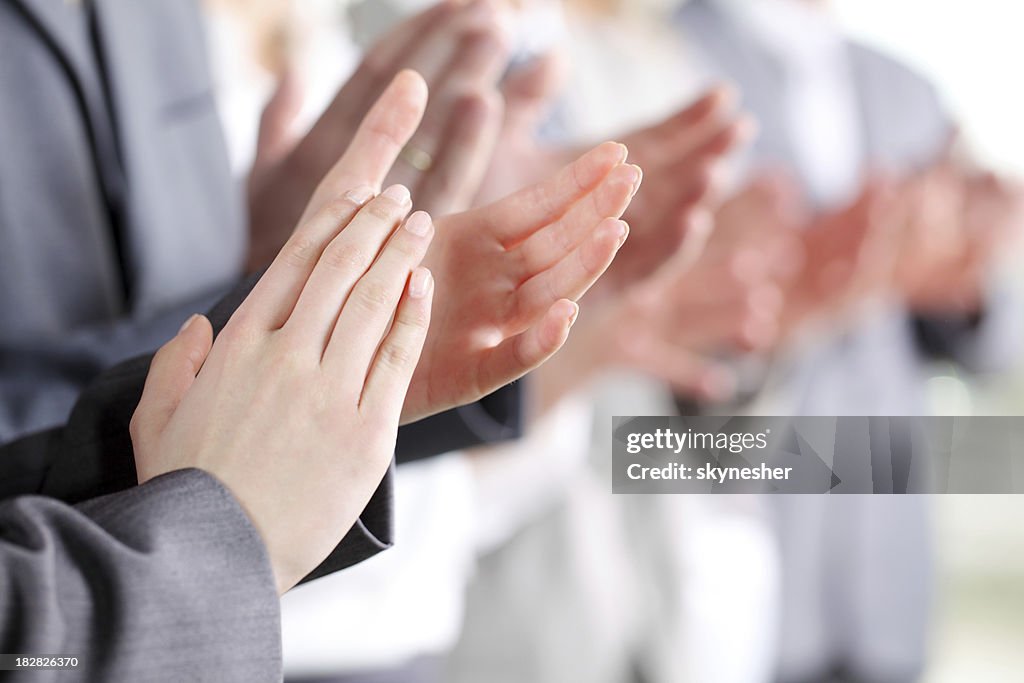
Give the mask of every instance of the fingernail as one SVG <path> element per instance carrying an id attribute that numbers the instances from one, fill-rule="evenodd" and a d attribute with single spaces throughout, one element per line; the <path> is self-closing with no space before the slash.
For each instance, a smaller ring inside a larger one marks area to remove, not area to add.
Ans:
<path id="1" fill-rule="evenodd" d="M 624 144 L 620 143 L 616 143 L 619 149 L 619 157 L 618 162 L 621 163 L 625 161 L 628 155 L 628 148 Z"/>
<path id="2" fill-rule="evenodd" d="M 369 186 L 360 186 L 345 193 L 345 198 L 357 205 L 361 206 L 367 202 L 375 196 L 373 189 Z"/>
<path id="3" fill-rule="evenodd" d="M 430 216 L 426 212 L 418 211 L 409 216 L 404 225 L 406 230 L 415 235 L 423 237 L 427 235 L 431 229 L 432 223 Z"/>
<path id="4" fill-rule="evenodd" d="M 579 312 L 579 305 L 574 303 L 572 309 L 568 318 L 568 325 L 570 329 L 577 320 Z"/>
<path id="5" fill-rule="evenodd" d="M 433 286 L 433 278 L 431 273 L 428 269 L 420 267 L 413 271 L 410 279 L 409 290 L 410 297 L 414 299 L 421 299 L 426 297 L 429 293 Z"/>
<path id="6" fill-rule="evenodd" d="M 629 232 L 629 227 L 627 223 L 623 221 L 618 221 L 619 226 L 618 237 L 618 246 L 621 247 L 627 239 Z"/>
<path id="7" fill-rule="evenodd" d="M 643 174 L 642 169 L 636 165 L 630 165 L 630 167 L 633 171 L 632 182 L 633 186 L 631 198 L 635 196 L 642 182 Z"/>
<path id="8" fill-rule="evenodd" d="M 186 330 L 199 318 L 199 314 L 193 314 L 185 321 L 179 329 L 178 334 L 182 334 Z"/>
<path id="9" fill-rule="evenodd" d="M 410 191 L 404 185 L 392 185 L 385 190 L 382 194 L 392 200 L 401 205 L 409 203 L 411 198 Z"/>

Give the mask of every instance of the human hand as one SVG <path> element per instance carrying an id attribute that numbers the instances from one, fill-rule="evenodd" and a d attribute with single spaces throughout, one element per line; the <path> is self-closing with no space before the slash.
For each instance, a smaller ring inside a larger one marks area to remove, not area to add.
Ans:
<path id="1" fill-rule="evenodd" d="M 435 232 L 428 214 L 417 212 L 400 224 L 412 205 L 407 189 L 395 185 L 373 200 L 376 187 L 417 125 L 426 100 L 425 86 L 415 74 L 404 72 L 398 75 L 367 115 L 349 148 L 318 188 L 298 228 L 215 341 L 205 318 L 195 319 L 156 355 L 131 427 L 139 482 L 178 468 L 199 467 L 219 478 L 237 497 L 265 541 L 280 592 L 288 589 L 323 560 L 356 520 L 390 463 L 403 401 L 426 334 L 434 288 L 429 270 L 417 268 Z"/>
<path id="2" fill-rule="evenodd" d="M 484 207 L 438 219 L 438 233 L 424 263 L 433 271 L 439 293 L 432 328 L 402 412 L 403 424 L 478 399 L 534 369 L 561 348 L 579 308 L 574 303 L 606 269 L 629 230 L 618 220 L 640 183 L 640 169 L 624 163 L 627 152 L 623 146 L 605 142 L 551 178 Z M 321 182 L 306 209 L 305 220 L 346 188 L 362 185 L 379 186 L 417 124 L 427 98 L 423 81 L 410 72 L 402 72 L 367 117 L 359 131 L 365 131 Z"/>
<path id="3" fill-rule="evenodd" d="M 213 343 L 210 322 L 199 315 L 155 355 L 131 428 L 139 483 L 173 470 L 195 467 L 214 475 L 233 493 L 264 540 L 280 594 L 313 570 L 334 548 L 364 508 L 392 459 L 401 406 L 427 332 L 433 287 L 429 270 L 417 268 L 434 230 L 428 215 L 419 211 L 402 222 L 411 205 L 406 189 L 395 185 L 373 200 L 367 190 L 353 190 L 299 226 L 293 237 Z"/>
<path id="4" fill-rule="evenodd" d="M 901 183 L 900 192 L 906 215 L 899 245 L 895 283 L 896 292 L 905 299 L 910 309 L 922 313 L 962 309 L 966 311 L 980 304 L 981 283 L 978 271 L 977 253 L 971 246 L 972 241 L 964 229 L 966 206 L 965 183 L 958 170 L 947 164 L 943 164 Z"/>
<path id="5" fill-rule="evenodd" d="M 722 177 L 720 170 L 727 155 L 752 137 L 756 129 L 753 119 L 735 111 L 735 95 L 729 87 L 718 87 L 709 90 L 693 103 L 660 123 L 626 135 L 622 139 L 631 151 L 631 158 L 645 171 L 645 183 L 625 215 L 632 228 L 630 243 L 617 259 L 603 285 L 610 288 L 619 287 L 652 272 L 681 245 L 687 233 L 708 220 L 720 200 Z"/>
<path id="6" fill-rule="evenodd" d="M 855 315 L 861 306 L 882 297 L 891 296 L 895 275 L 898 247 L 902 226 L 905 222 L 905 209 L 891 182 L 879 177 L 866 183 L 858 197 L 848 205 L 838 210 L 815 217 L 808 226 L 798 232 L 803 252 L 803 266 L 785 289 L 785 307 L 782 318 L 783 333 L 789 335 L 798 332 L 806 322 L 828 318 L 834 322 Z"/>
<path id="7" fill-rule="evenodd" d="M 1024 192 L 1013 184 L 990 173 L 969 174 L 964 170 L 946 162 L 905 183 L 901 192 L 910 206 L 899 262 L 897 288 L 912 310 L 922 314 L 975 314 L 983 307 L 988 276 L 1000 250 L 1005 250 L 1024 223 Z"/>
<path id="8" fill-rule="evenodd" d="M 421 126 L 402 152 L 402 161 L 377 183 L 401 183 L 411 188 L 417 207 L 438 215 L 467 208 L 490 161 L 502 117 L 502 102 L 496 86 L 508 59 L 506 30 L 500 4 L 486 0 L 467 3 L 443 2 L 404 22 L 378 41 L 305 138 L 297 142 L 286 133 L 297 109 L 296 77 L 289 73 L 266 108 L 261 125 L 259 152 L 249 181 L 250 248 L 246 266 L 251 273 L 267 263 L 286 240 L 320 180 L 329 171 L 347 147 L 370 105 L 401 68 L 415 69 L 426 79 L 432 94 Z"/>
<path id="9" fill-rule="evenodd" d="M 636 281 L 623 290 L 588 304 L 587 313 L 577 325 L 564 351 L 534 373 L 534 396 L 540 413 L 557 403 L 562 397 L 606 371 L 623 369 L 640 372 L 670 385 L 676 393 L 704 401 L 724 401 L 732 396 L 737 380 L 724 356 L 740 351 L 755 351 L 771 343 L 776 333 L 782 302 L 780 290 L 769 280 L 753 277 L 749 271 L 736 266 L 744 259 L 712 257 L 699 246 L 705 235 L 690 233 L 681 247 L 650 276 Z"/>
<path id="10" fill-rule="evenodd" d="M 709 220 L 708 212 L 715 207 L 721 182 L 719 169 L 727 154 L 752 136 L 755 128 L 753 120 L 734 111 L 734 93 L 726 86 L 709 89 L 698 100 L 657 124 L 621 136 L 623 143 L 630 149 L 631 159 L 644 170 L 645 184 L 623 217 L 631 225 L 631 238 L 595 291 L 614 290 L 650 273 L 682 244 L 685 235 Z M 565 69 L 563 55 L 552 51 L 517 69 L 502 83 L 507 110 L 493 163 L 482 185 L 481 198 L 490 198 L 550 173 L 579 154 L 579 148 L 544 146 L 537 141 L 535 133 L 542 116 L 558 93 Z"/>
<path id="11" fill-rule="evenodd" d="M 536 368 L 561 348 L 578 313 L 576 302 L 606 269 L 627 237 L 629 227 L 619 219 L 640 184 L 640 168 L 625 163 L 626 148 L 607 142 L 590 151 L 551 178 L 491 204 L 438 220 L 438 237 L 425 262 L 436 273 L 439 298 L 434 324 L 407 398 L 402 420 L 410 421 L 453 406 L 473 401 Z"/>

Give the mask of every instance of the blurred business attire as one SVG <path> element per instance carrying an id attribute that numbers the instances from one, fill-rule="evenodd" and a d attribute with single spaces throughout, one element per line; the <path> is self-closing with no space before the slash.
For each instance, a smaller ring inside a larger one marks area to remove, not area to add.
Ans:
<path id="1" fill-rule="evenodd" d="M 952 125 L 933 87 L 914 71 L 868 47 L 850 42 L 823 8 L 791 0 L 692 0 L 678 12 L 678 25 L 709 73 L 735 81 L 743 94 L 743 105 L 759 119 L 761 131 L 751 150 L 750 166 L 784 170 L 800 182 L 815 208 L 828 211 L 854 199 L 865 174 L 876 170 L 904 172 L 925 168 L 939 158 L 952 133 Z M 851 496 L 773 496 L 782 558 L 782 613 L 778 674 L 780 681 L 824 681 L 835 668 L 848 680 L 909 681 L 919 677 L 925 660 L 932 580 L 931 544 L 926 499 L 917 496 L 875 497 Z M 891 305 L 833 343 L 801 348 L 776 369 L 776 380 L 765 387 L 758 410 L 779 414 L 818 415 L 912 415 L 924 412 L 923 364 L 930 352 L 941 351 L 971 366 L 1007 357 L 1007 308 L 993 304 L 980 321 L 959 319 L 915 320 L 903 307 Z M 865 459 L 851 470 L 835 472 L 845 482 L 871 480 L 871 463 Z"/>

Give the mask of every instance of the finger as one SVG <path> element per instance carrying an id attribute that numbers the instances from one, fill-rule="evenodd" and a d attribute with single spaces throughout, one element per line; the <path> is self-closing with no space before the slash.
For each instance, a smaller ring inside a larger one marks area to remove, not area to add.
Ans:
<path id="1" fill-rule="evenodd" d="M 429 270 L 421 267 L 412 272 L 405 292 L 399 304 L 393 325 L 381 344 L 369 372 L 360 403 L 362 408 L 372 410 L 388 409 L 397 421 L 414 371 L 420 357 L 429 326 L 434 289 L 433 279 Z"/>
<path id="2" fill-rule="evenodd" d="M 738 98 L 736 88 L 730 84 L 722 83 L 708 89 L 694 101 L 679 111 L 671 115 L 655 127 L 655 131 L 667 133 L 681 129 L 688 129 L 720 112 L 732 110 Z"/>
<path id="3" fill-rule="evenodd" d="M 682 236 L 681 242 L 671 260 L 675 262 L 676 273 L 684 273 L 693 268 L 703 254 L 715 229 L 715 222 L 712 213 L 702 207 L 697 207 L 686 212 L 680 216 L 680 232 Z"/>
<path id="4" fill-rule="evenodd" d="M 705 209 L 715 182 L 715 163 L 708 160 L 701 161 L 683 166 L 669 174 L 660 169 L 657 174 L 678 179 L 670 185 L 655 181 L 639 191 L 637 197 L 632 201 L 627 213 L 627 219 L 632 220 L 638 224 L 636 238 L 655 240 L 667 250 L 675 248 L 681 240 L 690 223 L 691 213 Z"/>
<path id="5" fill-rule="evenodd" d="M 501 130 L 502 110 L 500 98 L 493 95 L 469 95 L 462 98 L 455 105 L 442 143 L 430 169 L 422 174 L 414 193 L 417 207 L 434 215 L 446 215 L 465 210 L 470 206 L 491 161 L 494 148 Z"/>
<path id="6" fill-rule="evenodd" d="M 161 433 L 194 381 L 209 353 L 213 342 L 212 324 L 203 316 L 194 314 L 182 327 L 178 334 L 156 353 L 151 363 L 146 379 L 142 396 L 131 421 L 130 428 L 133 440 L 138 446 L 138 440 L 148 438 Z"/>
<path id="7" fill-rule="evenodd" d="M 407 189 L 401 186 L 391 186 L 381 195 L 367 203 L 352 219 L 348 226 L 326 246 L 302 289 L 293 311 L 282 329 L 303 338 L 319 340 L 320 345 L 315 347 L 321 357 L 339 315 L 352 291 L 384 251 L 384 247 L 411 207 L 411 200 Z"/>
<path id="8" fill-rule="evenodd" d="M 354 72 L 300 143 L 293 158 L 293 175 L 300 175 L 308 186 L 315 186 L 337 161 L 369 110 L 370 103 L 377 101 L 393 82 L 408 54 L 417 49 L 423 41 L 445 40 L 439 29 L 455 9 L 455 2 L 445 1 L 402 23 L 374 44 Z M 378 188 L 385 182 L 382 177 L 370 184 Z"/>
<path id="9" fill-rule="evenodd" d="M 289 67 L 280 80 L 274 93 L 262 112 L 259 126 L 256 155 L 253 164 L 253 169 L 262 169 L 273 165 L 281 159 L 293 148 L 296 141 L 293 131 L 293 126 L 301 108 L 302 100 L 302 93 L 297 72 Z"/>
<path id="10" fill-rule="evenodd" d="M 337 109 L 336 116 L 350 116 L 357 120 L 362 117 L 364 103 L 375 100 L 383 90 L 381 84 L 392 78 L 403 66 L 415 62 L 411 57 L 427 41 L 443 41 L 443 34 L 439 29 L 447 24 L 457 10 L 456 3 L 451 0 L 444 0 L 405 21 L 401 22 L 374 43 L 367 52 L 357 69 L 332 103 L 329 109 Z"/>
<path id="11" fill-rule="evenodd" d="M 432 88 L 447 77 L 458 74 L 480 75 L 488 69 L 492 72 L 491 82 L 495 82 L 504 69 L 510 41 L 509 36 L 511 18 L 503 2 L 496 0 L 474 0 L 457 9 L 453 16 L 441 23 L 442 29 L 433 41 L 425 41 L 421 38 L 416 39 L 417 48 L 407 56 L 401 66 L 414 69 L 421 73 Z M 482 66 L 485 71 L 479 71 Z"/>
<path id="12" fill-rule="evenodd" d="M 507 339 L 485 353 L 481 362 L 480 373 L 482 387 L 501 387 L 541 365 L 563 346 L 580 310 L 576 303 L 563 299 L 554 303 L 538 322 L 520 334 Z"/>
<path id="13" fill-rule="evenodd" d="M 628 152 L 625 146 L 615 142 L 606 142 L 592 149 L 548 179 L 475 211 L 483 221 L 490 226 L 494 235 L 507 248 L 513 247 L 538 229 L 555 221 L 567 212 L 576 201 L 585 196 L 616 166 L 624 162 Z"/>
<path id="14" fill-rule="evenodd" d="M 607 219 L 598 226 L 593 235 L 549 269 L 534 276 L 521 285 L 516 294 L 516 304 L 519 320 L 531 321 L 558 299 L 577 299 L 585 293 L 609 266 L 628 235 L 628 225 L 621 220 Z"/>
<path id="15" fill-rule="evenodd" d="M 622 164 L 613 168 L 592 191 L 574 204 L 566 214 L 552 224 L 532 234 L 517 248 L 521 262 L 521 278 L 526 279 L 546 269 L 563 258 L 579 245 L 606 218 L 620 218 L 640 186 L 642 179 L 642 171 L 638 166 Z"/>
<path id="16" fill-rule="evenodd" d="M 364 118 L 346 152 L 322 180 L 305 211 L 303 218 L 313 215 L 329 201 L 349 188 L 367 185 L 378 189 L 404 146 L 415 131 L 423 114 L 427 98 L 427 88 L 422 78 L 413 71 L 402 71 L 392 81 Z"/>
<path id="17" fill-rule="evenodd" d="M 358 363 L 361 370 L 360 378 L 365 378 L 375 353 L 393 319 L 397 305 L 412 271 L 420 264 L 434 234 L 434 228 L 429 215 L 423 212 L 415 212 L 394 234 L 369 270 L 354 286 L 339 315 L 324 356 L 325 364 L 341 360 L 348 364 Z M 410 286 L 423 284 L 414 280 Z"/>
<path id="18" fill-rule="evenodd" d="M 456 61 L 454 56 L 458 50 L 460 36 L 470 36 L 493 32 L 505 33 L 506 16 L 495 0 L 475 0 L 468 3 L 444 2 L 400 25 L 389 34 L 378 40 L 363 61 L 353 79 L 359 81 L 359 88 L 343 94 L 357 102 L 371 100 L 379 94 L 381 81 L 390 77 L 400 69 L 412 69 L 418 72 L 432 88 L 438 83 L 448 66 Z M 343 107 L 341 93 L 336 101 Z"/>
<path id="19" fill-rule="evenodd" d="M 691 105 L 655 125 L 629 137 L 634 152 L 647 164 L 660 163 L 665 159 L 671 159 L 690 152 L 692 148 L 701 143 L 729 124 L 737 97 L 735 89 L 730 86 L 718 86 L 710 90 Z"/>
<path id="20" fill-rule="evenodd" d="M 735 375 L 728 367 L 667 342 L 651 337 L 639 337 L 628 347 L 627 365 L 670 384 L 676 393 L 707 401 L 725 401 L 735 394 L 736 382 Z"/>
<path id="21" fill-rule="evenodd" d="M 672 339 L 688 349 L 709 350 L 737 346 L 745 350 L 753 350 L 765 346 L 771 342 L 784 301 L 780 289 L 773 285 L 765 285 L 749 291 L 741 300 L 722 306 L 689 308 L 685 311 L 670 311 L 666 317 L 671 321 L 667 328 L 672 330 Z M 694 320 L 700 320 L 700 325 L 692 324 Z"/>
<path id="22" fill-rule="evenodd" d="M 515 67 L 505 78 L 502 84 L 502 94 L 505 101 L 505 128 L 531 134 L 543 119 L 546 109 L 556 95 L 565 79 L 567 70 L 565 60 L 560 52 L 550 52 L 535 58 L 523 65 Z"/>
<path id="23" fill-rule="evenodd" d="M 281 328 L 289 318 L 302 291 L 326 247 L 350 222 L 364 204 L 373 198 L 374 190 L 366 185 L 349 191 L 323 207 L 314 215 L 300 224 L 250 293 L 230 318 L 236 324 L 250 324 L 258 329 L 273 330 Z"/>
<path id="24" fill-rule="evenodd" d="M 443 148 L 442 141 L 445 132 L 449 127 L 457 107 L 464 96 L 489 92 L 494 89 L 508 62 L 509 40 L 501 26 L 495 22 L 467 32 L 458 39 L 458 45 L 443 73 L 433 80 L 423 73 L 431 89 L 431 98 L 421 124 L 408 145 L 436 158 Z M 406 164 L 399 164 L 395 171 L 407 174 L 393 178 L 392 182 L 402 182 L 412 187 L 416 185 L 407 175 L 418 170 Z"/>
<path id="25" fill-rule="evenodd" d="M 698 181 L 703 180 L 709 183 L 712 178 L 709 171 L 731 151 L 751 140 L 756 135 L 758 127 L 754 119 L 746 115 L 721 127 L 686 151 L 664 159 L 665 163 L 664 170 L 658 170 L 668 178 L 691 178 Z M 698 194 L 704 194 L 705 189 Z"/>

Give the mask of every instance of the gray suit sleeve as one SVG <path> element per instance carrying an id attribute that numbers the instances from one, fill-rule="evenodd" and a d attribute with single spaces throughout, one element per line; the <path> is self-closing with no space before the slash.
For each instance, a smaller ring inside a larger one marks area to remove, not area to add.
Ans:
<path id="1" fill-rule="evenodd" d="M 194 680 L 241 681 L 277 681 L 281 679 L 279 602 L 269 561 L 260 537 L 233 496 L 214 477 L 194 469 L 170 473 L 136 488 L 70 506 L 45 497 L 25 496 L 0 502 L 0 652 L 24 654 L 66 654 L 79 656 L 80 666 L 73 679 L 113 681 Z M 34 673 L 32 680 L 54 680 L 59 672 Z"/>
<path id="2" fill-rule="evenodd" d="M 182 323 L 192 314 L 207 311 L 228 292 L 227 287 L 179 304 L 153 317 L 141 320 L 126 318 L 73 330 L 48 338 L 36 339 L 20 344 L 9 342 L 0 344 L 0 443 L 11 441 L 23 435 L 65 423 L 80 393 L 106 369 L 128 358 L 151 352 L 173 337 Z"/>

